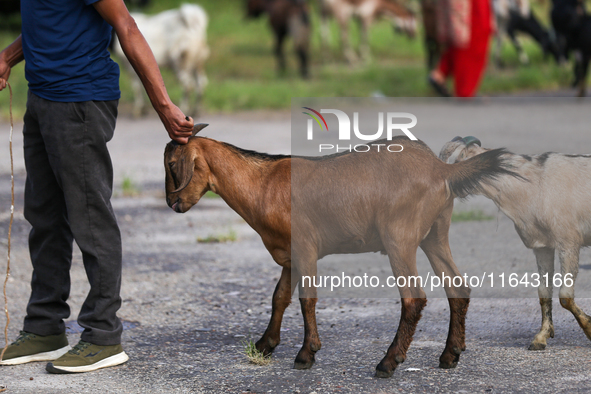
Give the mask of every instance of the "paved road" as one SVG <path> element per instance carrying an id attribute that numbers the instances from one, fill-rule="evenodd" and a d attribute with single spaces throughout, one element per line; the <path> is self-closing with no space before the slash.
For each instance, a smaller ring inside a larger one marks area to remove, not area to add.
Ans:
<path id="1" fill-rule="evenodd" d="M 162 154 L 167 138 L 156 119 L 136 121 L 121 118 L 111 147 L 116 172 L 114 205 L 124 236 L 123 306 L 120 313 L 126 324 L 122 342 L 131 359 L 124 366 L 82 375 L 47 375 L 42 363 L 2 368 L 0 383 L 7 386 L 10 393 L 201 393 L 315 393 L 546 392 L 588 392 L 591 388 L 591 345 L 571 316 L 554 301 L 556 335 L 544 352 L 530 352 L 525 349 L 539 327 L 539 309 L 535 290 L 530 290 L 527 298 L 472 298 L 467 323 L 467 349 L 455 371 L 437 369 L 438 358 L 445 344 L 449 312 L 445 298 L 430 298 L 407 358 L 390 380 L 373 378 L 375 368 L 395 334 L 400 306 L 398 299 L 320 299 L 318 306 L 318 323 L 323 346 L 311 371 L 292 370 L 292 364 L 303 338 L 302 318 L 297 302 L 287 310 L 280 344 L 269 366 L 259 367 L 249 364 L 240 350 L 245 339 L 258 339 L 269 319 L 271 294 L 280 272 L 256 235 L 221 199 L 205 199 L 185 215 L 174 214 L 164 203 Z M 591 152 L 590 103 L 567 99 L 560 103 L 522 98 L 499 102 L 484 100 L 478 103 L 415 108 L 420 119 L 415 133 L 437 152 L 444 142 L 459 134 L 477 135 L 487 147 L 503 146 L 520 153 L 537 153 L 551 150 L 578 153 Z M 477 263 L 492 268 L 508 262 L 517 269 L 534 269 L 534 255 L 521 244 L 511 224 L 490 202 L 480 197 L 456 205 L 457 210 L 481 209 L 494 216 L 495 220 L 452 223 L 451 244 L 459 270 Z M 208 116 L 205 120 L 212 125 L 201 133 L 246 148 L 276 153 L 290 152 L 290 118 L 287 112 L 256 113 Z M 31 272 L 25 244 L 28 227 L 22 216 L 22 188 L 24 181 L 20 134 L 15 139 L 17 178 L 17 200 L 12 272 L 8 288 L 11 316 L 10 337 L 16 336 L 23 318 Z M 79 330 L 74 321 L 88 288 L 79 253 L 75 254 L 72 272 L 70 343 L 76 343 Z M 0 239 L 5 239 L 8 218 L 9 184 L 7 148 L 0 146 Z M 224 244 L 198 244 L 195 239 L 234 231 L 238 241 Z M 121 186 L 126 177 L 136 185 L 140 195 L 125 198 Z M 588 274 L 591 256 L 583 252 L 581 278 Z M 7 141 L 8 126 L 0 123 L 0 141 Z M 581 308 L 591 312 L 591 300 L 580 299 Z M 419 265 L 426 263 L 419 252 Z"/>

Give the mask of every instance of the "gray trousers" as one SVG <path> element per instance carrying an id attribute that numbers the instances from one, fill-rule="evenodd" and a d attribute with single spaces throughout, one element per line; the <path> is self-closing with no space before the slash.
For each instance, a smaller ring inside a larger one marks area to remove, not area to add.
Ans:
<path id="1" fill-rule="evenodd" d="M 29 92 L 24 123 L 24 155 L 27 174 L 25 190 L 25 217 L 32 226 L 29 238 L 29 246 L 33 269 L 30 298 L 24 323 L 24 330 L 39 335 L 55 335 L 65 332 L 64 320 L 70 316 L 70 309 L 67 302 L 70 291 L 70 271 L 74 239 L 82 252 L 84 265 L 91 289 L 78 316 L 78 322 L 84 329 L 80 339 L 98 345 L 120 344 L 122 325 L 116 314 L 121 305 L 120 293 L 122 264 L 121 236 L 110 201 L 113 182 L 113 171 L 107 144 L 113 137 L 117 114 L 118 101 L 56 102 L 43 99 Z"/>

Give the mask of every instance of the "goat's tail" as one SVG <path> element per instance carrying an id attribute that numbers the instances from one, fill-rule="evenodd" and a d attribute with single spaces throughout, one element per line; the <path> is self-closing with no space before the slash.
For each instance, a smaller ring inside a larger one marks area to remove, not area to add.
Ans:
<path id="1" fill-rule="evenodd" d="M 464 161 L 451 164 L 451 173 L 447 180 L 448 185 L 451 193 L 457 197 L 464 198 L 469 195 L 481 193 L 483 184 L 490 180 L 494 180 L 503 175 L 520 176 L 515 173 L 507 169 L 504 159 L 501 156 L 509 152 L 502 148 L 487 151 L 472 157 Z"/>

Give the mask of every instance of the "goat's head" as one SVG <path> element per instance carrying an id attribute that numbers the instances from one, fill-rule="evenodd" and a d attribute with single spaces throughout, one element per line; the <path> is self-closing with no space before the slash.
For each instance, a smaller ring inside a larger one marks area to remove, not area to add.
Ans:
<path id="1" fill-rule="evenodd" d="M 209 168 L 205 160 L 199 141 L 200 138 L 192 138 L 201 130 L 207 126 L 207 124 L 195 124 L 192 137 L 186 145 L 181 145 L 174 141 L 169 142 L 166 147 L 164 155 L 166 198 L 167 203 L 175 212 L 182 213 L 187 211 L 198 202 L 201 197 L 209 190 Z"/>
<path id="2" fill-rule="evenodd" d="M 482 148 L 480 140 L 476 137 L 470 136 L 464 138 L 457 136 L 443 146 L 438 157 L 445 162 L 451 164 L 462 161 L 487 151 L 489 149 Z"/>

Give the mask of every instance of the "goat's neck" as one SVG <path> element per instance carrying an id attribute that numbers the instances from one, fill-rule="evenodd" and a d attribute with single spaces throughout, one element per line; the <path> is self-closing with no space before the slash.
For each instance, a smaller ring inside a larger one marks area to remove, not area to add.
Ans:
<path id="1" fill-rule="evenodd" d="M 523 217 L 530 209 L 535 197 L 532 193 L 537 189 L 530 183 L 538 179 L 539 175 L 534 172 L 539 171 L 533 164 L 516 157 L 513 161 L 511 170 L 523 178 L 516 177 L 509 175 L 502 175 L 495 179 L 487 181 L 483 186 L 482 190 L 482 194 L 492 200 L 499 208 L 505 214 L 514 221 L 519 217 Z"/>
<path id="2" fill-rule="evenodd" d="M 218 195 L 235 211 L 252 226 L 258 214 L 260 207 L 262 188 L 262 175 L 261 168 L 253 164 L 220 142 L 209 140 L 205 149 L 205 157 L 210 170 L 209 188 Z"/>

